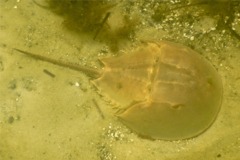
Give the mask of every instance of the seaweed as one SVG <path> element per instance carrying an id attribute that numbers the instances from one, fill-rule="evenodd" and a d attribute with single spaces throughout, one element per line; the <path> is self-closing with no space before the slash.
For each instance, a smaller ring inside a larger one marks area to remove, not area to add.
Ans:
<path id="1" fill-rule="evenodd" d="M 111 0 L 58 0 L 45 0 L 47 5 L 42 5 L 35 1 L 33 2 L 37 5 L 45 9 L 47 9 L 60 16 L 64 18 L 63 26 L 70 31 L 80 35 L 83 33 L 89 35 L 94 40 L 98 40 L 109 44 L 111 50 L 117 51 L 119 47 L 119 43 L 126 40 L 130 39 L 130 37 L 134 35 L 134 32 L 137 25 L 140 22 L 138 17 L 131 8 L 127 13 L 126 9 L 132 6 L 128 4 L 131 2 L 126 2 Z"/>

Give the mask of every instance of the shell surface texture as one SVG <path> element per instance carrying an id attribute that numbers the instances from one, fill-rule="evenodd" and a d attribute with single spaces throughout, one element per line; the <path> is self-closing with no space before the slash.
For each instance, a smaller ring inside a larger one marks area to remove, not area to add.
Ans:
<path id="1" fill-rule="evenodd" d="M 123 56 L 100 59 L 105 66 L 99 73 L 97 78 L 91 81 L 102 93 L 107 94 L 110 98 L 118 103 L 120 107 L 116 115 L 126 126 L 140 135 L 153 139 L 172 140 L 188 139 L 197 136 L 202 133 L 210 127 L 216 118 L 220 109 L 222 98 L 222 85 L 221 78 L 211 64 L 201 57 L 198 53 L 187 47 L 175 43 L 164 41 L 144 43 L 130 53 Z M 45 61 L 77 70 L 87 70 L 83 67 L 69 66 L 62 63 L 44 58 L 39 58 Z"/>
<path id="2" fill-rule="evenodd" d="M 173 43 L 164 41 L 154 43 L 148 43 L 134 50 L 132 54 L 124 55 L 117 58 L 107 58 L 101 60 L 105 65 L 104 71 L 101 77 L 93 81 L 94 84 L 105 93 L 106 93 L 123 107 L 121 111 L 117 115 L 122 122 L 128 127 L 141 135 L 156 139 L 172 140 L 185 139 L 197 136 L 208 128 L 214 121 L 220 109 L 222 96 L 222 85 L 220 77 L 213 67 L 197 53 L 188 47 Z"/>

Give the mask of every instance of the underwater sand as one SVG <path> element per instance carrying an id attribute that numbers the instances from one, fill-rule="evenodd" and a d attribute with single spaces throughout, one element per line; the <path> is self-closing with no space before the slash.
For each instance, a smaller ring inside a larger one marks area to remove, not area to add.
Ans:
<path id="1" fill-rule="evenodd" d="M 99 67 L 98 57 L 115 56 L 108 48 L 108 44 L 94 39 L 86 34 L 77 35 L 62 27 L 63 19 L 50 11 L 35 5 L 32 1 L 0 0 L 0 130 L 0 160 L 27 160 L 31 159 L 38 160 L 69 160 L 73 159 L 90 160 L 154 160 L 158 159 L 165 160 L 199 160 L 203 159 L 214 160 L 237 160 L 240 156 L 240 108 L 240 48 L 238 39 L 227 36 L 216 42 L 210 41 L 204 48 L 190 37 L 177 39 L 181 35 L 172 33 L 158 27 L 146 24 L 139 27 L 135 34 L 135 38 L 146 40 L 173 39 L 186 45 L 190 44 L 216 67 L 222 78 L 224 92 L 221 110 L 215 122 L 207 131 L 195 138 L 187 140 L 172 141 L 150 140 L 139 136 L 120 123 L 114 115 L 113 104 L 105 97 L 100 95 L 90 82 L 91 78 L 82 73 L 48 63 L 33 59 L 11 49 L 16 48 L 30 52 L 43 55 L 51 58 L 93 67 Z M 201 17 L 199 24 L 194 25 L 196 32 L 203 28 L 208 29 L 214 26 L 214 20 L 209 17 Z M 120 47 L 119 54 L 124 54 L 125 41 Z M 128 41 L 129 46 L 134 42 Z M 203 40 L 209 38 L 204 36 Z M 140 5 L 144 1 L 139 1 Z M 47 74 L 46 70 L 52 74 Z"/>

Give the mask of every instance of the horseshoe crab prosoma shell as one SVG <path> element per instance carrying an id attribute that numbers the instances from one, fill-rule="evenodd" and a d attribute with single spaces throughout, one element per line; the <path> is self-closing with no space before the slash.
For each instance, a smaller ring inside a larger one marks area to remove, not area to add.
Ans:
<path id="1" fill-rule="evenodd" d="M 190 138 L 198 135 L 206 130 L 215 120 L 220 109 L 222 96 L 222 84 L 219 76 L 214 68 L 196 52 L 189 48 L 178 44 L 164 41 L 159 42 L 143 44 L 129 54 L 118 57 L 101 59 L 105 66 L 103 70 L 93 73 L 99 73 L 99 77 L 91 82 L 102 92 L 106 94 L 120 105 L 119 111 L 116 115 L 123 123 L 138 134 L 155 139 L 174 140 Z M 40 57 L 40 59 L 59 65 L 65 66 L 82 71 L 84 67 L 70 65 Z"/>

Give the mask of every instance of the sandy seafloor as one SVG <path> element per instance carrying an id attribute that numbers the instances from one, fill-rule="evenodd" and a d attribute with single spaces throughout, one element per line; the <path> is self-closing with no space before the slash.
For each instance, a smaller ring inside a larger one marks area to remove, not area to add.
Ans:
<path id="1" fill-rule="evenodd" d="M 63 27 L 63 18 L 46 9 L 36 6 L 31 0 L 0 0 L 0 160 L 183 160 L 217 160 L 236 160 L 240 158 L 240 57 L 240 41 L 226 30 L 216 30 L 216 20 L 210 16 L 199 16 L 197 21 L 192 22 L 190 30 L 181 28 L 185 23 L 174 23 L 176 19 L 171 19 L 172 28 L 166 21 L 159 24 L 149 24 L 148 5 L 143 10 L 140 6 L 145 1 L 139 1 L 133 6 L 142 22 L 137 28 L 132 39 L 119 45 L 119 50 L 114 52 L 108 49 L 110 43 L 105 43 L 86 34 L 74 34 Z M 20 49 L 52 58 L 94 67 L 100 67 L 97 58 L 119 54 L 126 54 L 129 48 L 135 45 L 141 40 L 158 40 L 163 39 L 177 41 L 194 48 L 212 63 L 221 76 L 223 83 L 223 101 L 221 110 L 215 122 L 207 131 L 195 138 L 176 141 L 151 140 L 140 137 L 127 128 L 114 116 L 114 112 L 107 98 L 98 93 L 96 88 L 90 82 L 91 78 L 82 73 L 48 63 L 36 60 L 15 51 L 11 48 Z M 54 78 L 42 71 L 47 70 L 56 76 Z M 196 32 L 202 34 L 201 39 L 194 37 Z M 240 21 L 235 27 L 240 34 Z M 104 116 L 104 119 L 100 113 L 96 106 L 98 106 Z M 120 5 L 125 2 L 121 0 Z"/>

